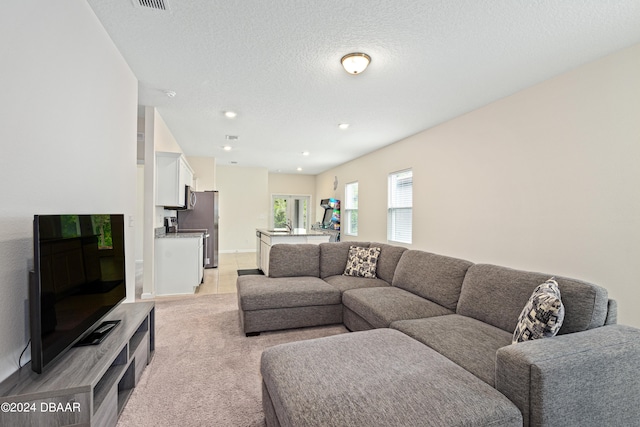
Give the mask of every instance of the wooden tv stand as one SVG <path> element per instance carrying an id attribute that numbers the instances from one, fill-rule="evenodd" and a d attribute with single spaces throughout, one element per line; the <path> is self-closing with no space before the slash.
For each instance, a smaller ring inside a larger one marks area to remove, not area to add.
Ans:
<path id="1" fill-rule="evenodd" d="M 120 324 L 98 345 L 72 348 L 49 366 L 40 374 L 33 372 L 29 363 L 16 372 L 0 384 L 0 426 L 62 426 L 79 424 L 89 426 L 115 426 L 119 416 L 142 373 L 154 354 L 154 302 L 140 302 L 135 303 L 124 303 L 115 308 L 104 320 L 121 320 Z"/>

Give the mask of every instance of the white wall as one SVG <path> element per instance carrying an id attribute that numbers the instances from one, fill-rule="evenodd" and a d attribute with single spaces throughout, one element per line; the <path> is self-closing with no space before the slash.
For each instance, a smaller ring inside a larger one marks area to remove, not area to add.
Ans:
<path id="1" fill-rule="evenodd" d="M 143 263 L 144 246 L 143 244 L 144 232 L 144 193 L 145 189 L 144 170 L 144 164 L 138 164 L 136 171 L 136 193 L 135 230 L 135 257 L 136 263 Z"/>
<path id="2" fill-rule="evenodd" d="M 387 175 L 392 171 L 414 168 L 413 247 L 467 259 L 579 278 L 604 286 L 619 303 L 619 322 L 640 327 L 640 291 L 636 266 L 640 257 L 640 81 L 640 44 L 620 52 L 584 66 L 319 175 L 315 194 L 332 194 L 334 175 L 340 180 L 336 197 L 343 199 L 345 182 L 359 181 L 359 236 L 352 239 L 386 241 Z"/>
<path id="3" fill-rule="evenodd" d="M 23 0 L 4 4 L 0 20 L 0 55 L 2 59 L 3 101 L 0 105 L 0 139 L 3 153 L 0 157 L 0 182 L 3 201 L 0 209 L 0 325 L 0 380 L 18 369 L 18 357 L 29 339 L 28 310 L 28 270 L 33 267 L 32 222 L 34 214 L 61 213 L 125 213 L 125 225 L 135 213 L 137 80 L 86 2 L 65 2 L 62 8 L 59 3 L 45 0 Z M 134 255 L 127 258 L 127 298 L 134 297 Z M 126 254 L 134 254 L 134 228 L 126 228 Z"/>
<path id="4" fill-rule="evenodd" d="M 264 168 L 256 168 L 218 165 L 216 169 L 217 175 L 217 188 L 219 192 L 219 252 L 245 252 L 256 251 L 256 238 L 255 234 L 256 228 L 266 228 L 268 221 L 269 198 L 268 187 L 268 170 Z"/>

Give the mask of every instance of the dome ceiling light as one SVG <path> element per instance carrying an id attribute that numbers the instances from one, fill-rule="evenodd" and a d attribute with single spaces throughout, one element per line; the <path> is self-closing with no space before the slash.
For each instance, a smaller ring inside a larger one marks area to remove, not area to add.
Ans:
<path id="1" fill-rule="evenodd" d="M 364 53 L 350 53 L 342 57 L 341 61 L 342 65 L 347 72 L 353 75 L 360 74 L 366 69 L 369 64 L 371 60 L 370 56 Z"/>

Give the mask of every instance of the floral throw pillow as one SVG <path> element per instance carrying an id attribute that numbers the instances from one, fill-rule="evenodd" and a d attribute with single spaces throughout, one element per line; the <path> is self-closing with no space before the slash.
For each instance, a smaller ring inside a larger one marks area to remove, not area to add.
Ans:
<path id="1" fill-rule="evenodd" d="M 377 263 L 381 249 L 378 247 L 365 248 L 365 247 L 350 246 L 349 254 L 347 264 L 343 275 L 348 276 L 353 276 L 369 278 L 377 278 L 376 273 Z"/>
<path id="2" fill-rule="evenodd" d="M 563 322 L 565 312 L 557 282 L 552 278 L 536 288 L 519 316 L 517 325 L 513 335 L 512 343 L 516 343 L 536 339 L 555 336 L 558 332 Z"/>

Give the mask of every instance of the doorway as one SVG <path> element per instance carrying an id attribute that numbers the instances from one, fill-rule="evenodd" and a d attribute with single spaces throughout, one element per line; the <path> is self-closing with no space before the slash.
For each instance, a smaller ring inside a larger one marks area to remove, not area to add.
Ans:
<path id="1" fill-rule="evenodd" d="M 271 215 L 271 225 L 273 229 L 286 228 L 291 225 L 292 230 L 303 230 L 308 231 L 310 227 L 310 196 L 292 195 L 272 194 Z"/>

